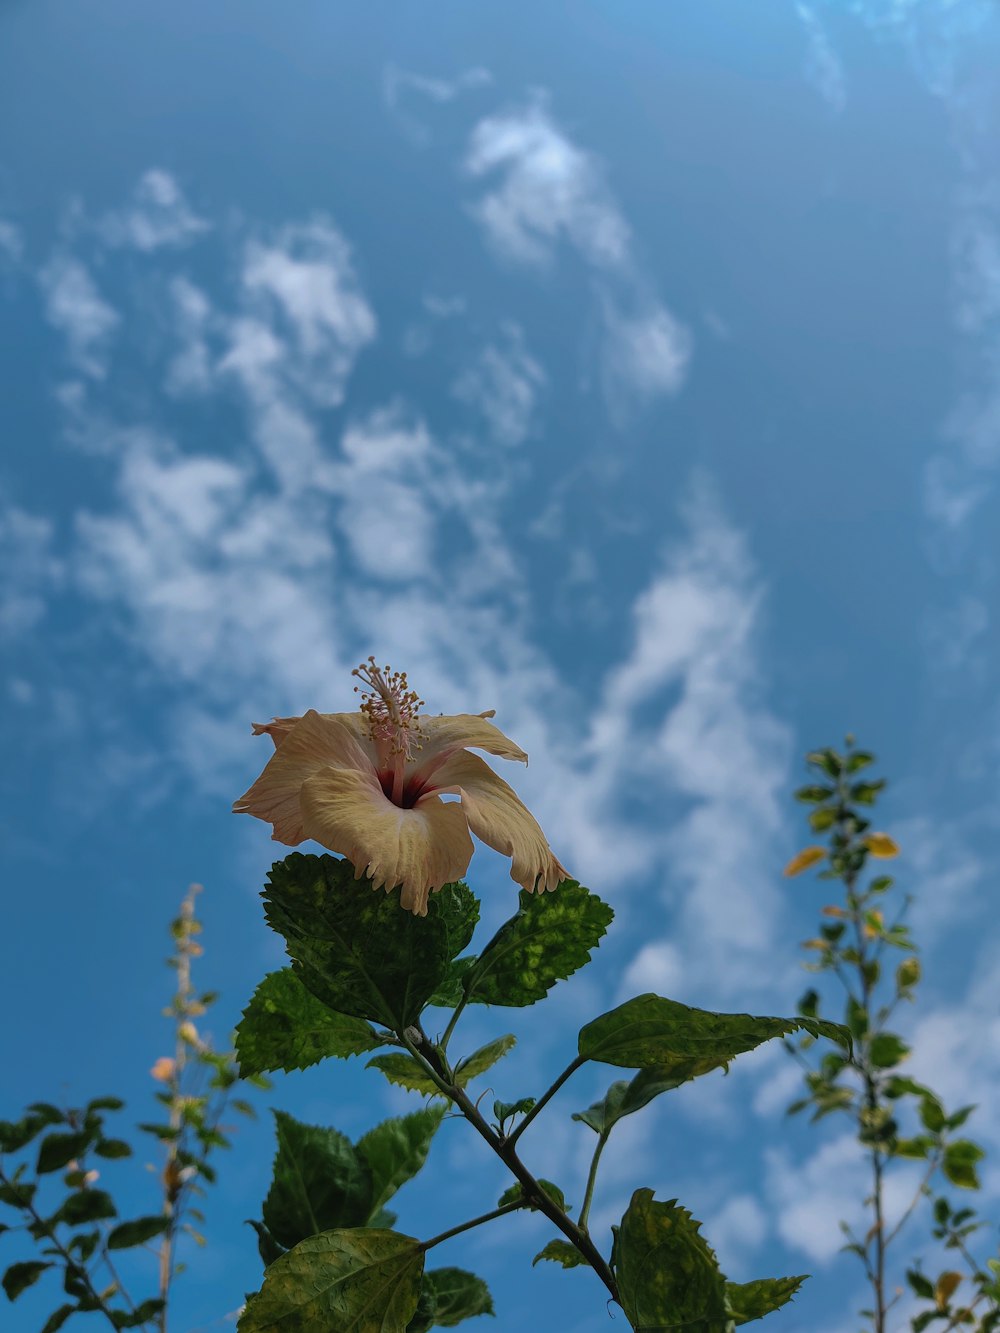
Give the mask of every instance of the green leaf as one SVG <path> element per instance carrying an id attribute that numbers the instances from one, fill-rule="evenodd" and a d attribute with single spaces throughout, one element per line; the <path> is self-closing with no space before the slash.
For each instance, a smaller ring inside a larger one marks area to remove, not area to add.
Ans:
<path id="1" fill-rule="evenodd" d="M 726 1283 L 727 1305 L 736 1325 L 741 1325 L 761 1318 L 789 1303 L 809 1275 L 801 1275 L 785 1278 L 767 1278 L 741 1284 Z"/>
<path id="2" fill-rule="evenodd" d="M 293 853 L 272 867 L 264 893 L 265 911 L 270 926 L 284 936 L 296 976 L 317 999 L 336 1012 L 380 1023 L 398 1032 L 414 1023 L 448 971 L 454 945 L 474 922 L 479 906 L 465 883 L 447 884 L 430 898 L 427 916 L 418 917 L 401 909 L 397 892 L 374 891 L 367 882 L 355 880 L 353 867 L 346 860 Z"/>
<path id="3" fill-rule="evenodd" d="M 382 1043 L 374 1029 L 361 1018 L 334 1012 L 310 993 L 290 967 L 268 974 L 257 988 L 236 1029 L 236 1053 L 242 1076 L 278 1070 L 288 1071 L 306 1068 L 330 1057 L 345 1058 L 375 1049 Z"/>
<path id="4" fill-rule="evenodd" d="M 143 1217 L 119 1224 L 110 1233 L 107 1240 L 108 1250 L 124 1249 L 142 1245 L 166 1231 L 170 1224 L 170 1219 L 164 1215 Z"/>
<path id="5" fill-rule="evenodd" d="M 726 1284 L 714 1254 L 700 1233 L 700 1224 L 674 1200 L 656 1204 L 651 1189 L 637 1189 L 617 1231 L 613 1255 L 621 1305 L 635 1331 L 684 1329 L 694 1333 L 726 1333 L 733 1325 L 726 1308 Z"/>
<path id="6" fill-rule="evenodd" d="M 87 1131 L 68 1133 L 51 1133 L 42 1140 L 39 1150 L 36 1170 L 40 1175 L 59 1170 L 84 1153 L 89 1145 L 91 1137 Z"/>
<path id="7" fill-rule="evenodd" d="M 564 1212 L 569 1211 L 563 1192 L 559 1186 L 543 1178 L 538 1178 L 538 1184 L 543 1193 Z M 497 1206 L 501 1207 L 526 1200 L 523 1185 L 518 1181 L 505 1190 L 498 1200 Z M 537 1211 L 537 1204 L 530 1202 L 525 1202 L 525 1207 L 530 1211 Z"/>
<path id="8" fill-rule="evenodd" d="M 927 1299 L 934 1300 L 934 1287 L 931 1281 L 916 1269 L 906 1271 L 906 1278 L 910 1286 L 917 1296 Z"/>
<path id="9" fill-rule="evenodd" d="M 286 1249 L 275 1240 L 263 1222 L 253 1219 L 248 1219 L 248 1224 L 255 1230 L 258 1240 L 258 1250 L 265 1268 L 286 1253 Z"/>
<path id="10" fill-rule="evenodd" d="M 651 993 L 635 998 L 587 1024 L 579 1033 L 579 1056 L 625 1068 L 658 1069 L 661 1078 L 691 1079 L 728 1064 L 731 1059 L 773 1038 L 802 1030 L 815 1037 L 828 1037 L 843 1045 L 850 1045 L 847 1029 L 821 1019 L 760 1017 L 744 1014 L 721 1014 L 695 1009 Z"/>
<path id="11" fill-rule="evenodd" d="M 429 1303 L 433 1309 L 433 1326 L 454 1327 L 466 1319 L 495 1313 L 491 1296 L 486 1283 L 476 1275 L 458 1268 L 447 1267 L 424 1273 L 424 1287 L 430 1298 Z"/>
<path id="12" fill-rule="evenodd" d="M 279 1243 L 290 1249 L 303 1239 L 337 1228 L 363 1226 L 372 1211 L 372 1174 L 367 1162 L 357 1153 L 347 1138 L 336 1130 L 305 1125 L 284 1112 L 275 1111 L 278 1147 L 274 1163 L 272 1184 L 263 1206 L 263 1220 L 269 1231 Z"/>
<path id="13" fill-rule="evenodd" d="M 2 1285 L 9 1301 L 13 1302 L 24 1291 L 36 1283 L 43 1272 L 55 1265 L 47 1262 L 37 1261 L 27 1261 L 12 1264 L 6 1271 L 2 1279 Z"/>
<path id="14" fill-rule="evenodd" d="M 945 1147 L 942 1163 L 942 1169 L 947 1179 L 959 1188 L 980 1189 L 980 1184 L 975 1165 L 986 1155 L 980 1146 L 969 1140 L 956 1140 Z"/>
<path id="15" fill-rule="evenodd" d="M 105 1190 L 85 1189 L 71 1193 L 50 1220 L 51 1223 L 63 1222 L 73 1226 L 117 1217 L 117 1211 L 110 1195 Z"/>
<path id="16" fill-rule="evenodd" d="M 575 881 L 566 880 L 553 893 L 529 894 L 522 890 L 519 896 L 519 909 L 486 948 L 468 977 L 469 1001 L 512 1007 L 524 1007 L 542 999 L 558 980 L 565 979 L 589 961 L 591 951 L 598 945 L 615 914 L 601 899 Z"/>
<path id="17" fill-rule="evenodd" d="M 934 1139 L 927 1135 L 911 1137 L 900 1137 L 893 1140 L 892 1145 L 892 1155 L 899 1157 L 920 1160 L 926 1160 L 930 1151 L 934 1146 Z"/>
<path id="18" fill-rule="evenodd" d="M 600 1134 L 607 1135 L 616 1123 L 624 1117 L 642 1109 L 661 1093 L 672 1090 L 686 1082 L 687 1078 L 653 1066 L 642 1070 L 630 1081 L 620 1080 L 611 1085 L 604 1097 L 585 1111 L 574 1113 L 572 1118 L 586 1124 Z"/>
<path id="19" fill-rule="evenodd" d="M 587 1261 L 576 1247 L 564 1240 L 554 1239 L 546 1244 L 533 1259 L 532 1266 L 543 1260 L 556 1262 L 566 1269 L 578 1266 L 587 1266 Z"/>
<path id="20" fill-rule="evenodd" d="M 465 981 L 468 975 L 476 965 L 478 960 L 474 955 L 452 960 L 443 978 L 430 998 L 428 1004 L 449 1008 L 455 1008 L 463 998 Z"/>
<path id="21" fill-rule="evenodd" d="M 69 1304 L 63 1304 L 50 1316 L 42 1328 L 41 1333 L 56 1333 L 71 1315 L 77 1311 L 77 1306 Z"/>
<path id="22" fill-rule="evenodd" d="M 404 1329 L 416 1311 L 425 1257 L 418 1241 L 393 1231 L 361 1230 L 333 1230 L 305 1239 L 267 1268 L 261 1292 L 251 1297 L 238 1323 L 239 1333 L 353 1333 L 392 1333 Z"/>
<path id="23" fill-rule="evenodd" d="M 99 1156 L 106 1159 L 123 1159 L 132 1155 L 132 1150 L 129 1144 L 123 1140 L 117 1139 L 101 1139 L 94 1147 L 94 1152 Z"/>
<path id="24" fill-rule="evenodd" d="M 823 802 L 836 794 L 835 789 L 831 787 L 822 785 L 807 785 L 800 788 L 794 793 L 795 799 L 801 802 L 813 804 Z"/>
<path id="25" fill-rule="evenodd" d="M 164 1301 L 158 1298 L 153 1298 L 145 1300 L 131 1312 L 123 1311 L 111 1311 L 111 1318 L 116 1328 L 122 1329 L 140 1327 L 149 1322 L 163 1309 Z"/>
<path id="26" fill-rule="evenodd" d="M 444 1096 L 431 1077 L 412 1056 L 404 1052 L 394 1052 L 376 1056 L 367 1062 L 366 1068 L 376 1068 L 386 1077 L 389 1082 L 413 1091 L 427 1095 Z"/>
<path id="27" fill-rule="evenodd" d="M 872 1038 L 868 1048 L 868 1054 L 871 1064 L 877 1068 L 891 1068 L 898 1064 L 909 1055 L 910 1049 L 902 1039 L 893 1033 L 882 1032 L 877 1034 Z"/>
<path id="28" fill-rule="evenodd" d="M 436 1106 L 382 1122 L 363 1136 L 356 1144 L 356 1153 L 367 1165 L 372 1183 L 368 1220 L 392 1197 L 403 1184 L 417 1174 L 426 1161 L 432 1140 L 444 1117 L 446 1108 Z"/>
<path id="29" fill-rule="evenodd" d="M 459 1062 L 455 1070 L 455 1078 L 459 1086 L 464 1087 L 475 1078 L 488 1070 L 513 1048 L 517 1039 L 511 1034 L 506 1034 L 484 1045 L 468 1057 Z"/>

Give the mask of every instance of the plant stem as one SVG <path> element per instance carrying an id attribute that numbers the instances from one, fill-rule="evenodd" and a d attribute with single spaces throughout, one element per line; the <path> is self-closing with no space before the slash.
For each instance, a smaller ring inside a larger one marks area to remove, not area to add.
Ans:
<path id="1" fill-rule="evenodd" d="M 54 1230 L 41 1217 L 28 1198 L 23 1198 L 18 1205 L 31 1216 L 32 1221 L 51 1242 L 69 1270 L 83 1282 L 96 1307 L 106 1318 L 113 1328 L 119 1328 L 111 1311 L 95 1288 L 85 1267 L 80 1263 L 65 1249 Z M 16 1190 L 18 1185 L 8 1177 L 0 1166 L 0 1184 Z"/>
<path id="2" fill-rule="evenodd" d="M 474 984 L 482 974 L 480 966 L 476 964 L 466 976 L 463 983 L 463 994 L 450 1019 L 439 1044 L 442 1050 L 446 1050 L 448 1043 L 460 1017 L 469 1000 Z M 514 915 L 502 924 L 480 952 L 479 958 L 482 959 L 503 935 L 520 914 L 520 909 Z"/>
<path id="3" fill-rule="evenodd" d="M 515 1130 L 507 1137 L 506 1142 L 513 1146 L 525 1129 L 574 1072 L 586 1062 L 585 1058 L 578 1056 L 558 1077 L 524 1117 Z"/>
<path id="4" fill-rule="evenodd" d="M 418 1027 L 421 1043 L 419 1049 L 404 1030 L 396 1035 L 445 1095 L 455 1104 L 469 1122 L 522 1185 L 526 1200 L 549 1218 L 553 1223 L 580 1252 L 601 1279 L 614 1300 L 618 1300 L 617 1286 L 611 1269 L 590 1238 L 550 1197 L 541 1187 L 538 1181 L 517 1155 L 512 1139 L 501 1139 L 488 1124 L 464 1090 L 455 1083 L 450 1069 L 439 1051 Z"/>
<path id="5" fill-rule="evenodd" d="M 512 1212 L 521 1210 L 525 1207 L 521 1201 L 501 1206 L 489 1212 L 449 1229 L 428 1241 L 421 1243 L 420 1249 L 425 1251 L 461 1233 Z"/>
<path id="6" fill-rule="evenodd" d="M 578 1225 L 584 1232 L 588 1230 L 589 1213 L 594 1192 L 598 1167 L 601 1155 L 608 1139 L 608 1132 L 599 1133 L 597 1144 L 592 1159 L 587 1180 L 585 1194 L 578 1221 Z"/>

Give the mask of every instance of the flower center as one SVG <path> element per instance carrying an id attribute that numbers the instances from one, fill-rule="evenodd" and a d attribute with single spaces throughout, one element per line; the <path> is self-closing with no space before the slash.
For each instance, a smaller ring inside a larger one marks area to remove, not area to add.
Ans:
<path id="1" fill-rule="evenodd" d="M 387 796 L 397 805 L 403 805 L 405 766 L 415 748 L 419 749 L 420 724 L 416 713 L 425 702 L 409 687 L 406 672 L 392 672 L 388 664 L 380 670 L 373 655 L 366 662 L 351 672 L 371 688 L 367 691 L 356 685 L 355 691 L 362 694 L 361 711 L 365 716 L 370 736 L 378 750 L 380 758 L 388 761 L 388 773 L 384 773 L 381 762 L 379 776 Z"/>

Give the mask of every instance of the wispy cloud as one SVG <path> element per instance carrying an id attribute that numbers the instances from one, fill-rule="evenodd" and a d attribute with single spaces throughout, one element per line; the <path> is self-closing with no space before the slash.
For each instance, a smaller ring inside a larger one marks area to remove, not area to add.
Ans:
<path id="1" fill-rule="evenodd" d="M 34 628 L 46 613 L 48 596 L 61 578 L 61 567 L 53 552 L 53 525 L 49 519 L 33 514 L 0 498 L 0 562 L 5 572 L 0 587 L 0 641 L 18 638 Z"/>
<path id="2" fill-rule="evenodd" d="M 409 105 L 414 95 L 438 105 L 447 104 L 464 92 L 490 86 L 494 80 L 489 70 L 480 66 L 467 68 L 451 79 L 432 77 L 403 69 L 390 62 L 383 71 L 382 89 L 385 105 L 401 128 L 416 145 L 424 148 L 432 139 L 430 127 L 413 113 Z"/>
<path id="3" fill-rule="evenodd" d="M 93 278 L 81 261 L 67 254 L 54 256 L 40 273 L 39 278 L 45 298 L 47 318 L 66 338 L 71 358 L 80 370 L 98 380 L 105 375 L 108 345 L 120 322 L 120 315 L 101 295 Z"/>
<path id="4" fill-rule="evenodd" d="M 23 254 L 23 240 L 20 230 L 16 225 L 8 220 L 0 218 L 0 264 L 9 263 L 15 263 L 20 260 Z"/>
<path id="5" fill-rule="evenodd" d="M 528 352 L 522 328 L 509 321 L 504 327 L 502 341 L 489 343 L 452 385 L 453 396 L 481 412 L 494 441 L 509 446 L 520 445 L 532 433 L 537 399 L 546 382 L 546 375 L 540 363 Z"/>
<path id="6" fill-rule="evenodd" d="M 107 245 L 124 246 L 148 253 L 164 247 L 177 248 L 187 245 L 209 230 L 209 223 L 193 211 L 175 177 L 163 169 L 154 168 L 145 172 L 137 183 L 130 203 L 123 209 L 107 213 L 96 223 L 98 232 Z"/>
<path id="7" fill-rule="evenodd" d="M 691 334 L 658 298 L 653 282 L 640 269 L 633 258 L 631 230 L 609 187 L 599 160 L 574 142 L 555 122 L 543 97 L 538 96 L 523 106 L 484 118 L 473 128 L 464 162 L 465 174 L 487 187 L 469 207 L 492 250 L 504 261 L 542 269 L 553 262 L 561 244 L 570 245 L 595 273 L 604 334 L 603 381 L 614 417 L 624 422 L 630 403 L 678 391 L 684 382 L 692 348 Z"/>
<path id="8" fill-rule="evenodd" d="M 802 24 L 806 39 L 806 52 L 805 73 L 808 80 L 817 90 L 825 103 L 834 114 L 839 114 L 844 110 L 847 98 L 845 70 L 824 25 L 812 4 L 796 3 L 796 12 Z"/>

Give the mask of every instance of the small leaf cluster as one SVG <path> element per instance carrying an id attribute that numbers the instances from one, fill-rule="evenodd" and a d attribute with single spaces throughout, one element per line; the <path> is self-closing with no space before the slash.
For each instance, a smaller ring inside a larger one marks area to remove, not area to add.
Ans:
<path id="1" fill-rule="evenodd" d="M 807 819 L 813 832 L 827 834 L 827 844 L 807 846 L 786 866 L 786 876 L 819 865 L 818 879 L 840 883 L 839 900 L 824 905 L 817 935 L 803 943 L 813 959 L 804 966 L 813 973 L 832 975 L 839 984 L 847 1040 L 838 1042 L 815 1063 L 808 1056 L 813 1037 L 807 1033 L 788 1045 L 803 1065 L 806 1095 L 791 1104 L 790 1114 L 810 1109 L 813 1122 L 835 1113 L 849 1116 L 872 1168 L 871 1225 L 862 1238 L 842 1224 L 847 1240 L 844 1249 L 860 1258 L 872 1288 L 873 1308 L 862 1312 L 876 1333 L 882 1333 L 887 1315 L 898 1296 L 887 1297 L 886 1254 L 939 1178 L 964 1191 L 980 1188 L 977 1165 L 985 1154 L 979 1145 L 960 1133 L 975 1108 L 968 1105 L 949 1112 L 935 1090 L 899 1072 L 912 1051 L 892 1023 L 899 1008 L 914 1003 L 921 978 L 921 966 L 906 918 L 911 898 L 892 909 L 894 878 L 878 870 L 871 874 L 871 861 L 893 858 L 899 850 L 890 835 L 873 830 L 869 816 L 887 783 L 864 776 L 875 758 L 869 751 L 857 749 L 849 736 L 844 753 L 830 747 L 807 755 L 813 779 L 794 794 L 811 809 Z M 934 1283 L 914 1267 L 906 1275 L 912 1291 L 934 1303 L 913 1322 L 915 1333 L 942 1319 L 948 1329 L 977 1322 L 973 1311 L 985 1301 L 990 1308 L 979 1328 L 997 1327 L 996 1276 L 981 1271 L 966 1250 L 975 1297 L 969 1307 L 954 1308 L 951 1299 L 963 1275 L 946 1272 Z M 923 1172 L 917 1194 L 892 1228 L 883 1217 L 884 1179 L 894 1162 L 907 1159 L 922 1162 Z M 979 1226 L 968 1208 L 955 1213 L 943 1195 L 933 1202 L 941 1240 L 945 1221 L 962 1219 L 945 1243 L 953 1248 Z M 815 985 L 801 997 L 799 1011 L 804 1017 L 817 1018 L 823 1001 Z"/>
<path id="2" fill-rule="evenodd" d="M 255 1230 L 265 1270 L 262 1289 L 247 1300 L 239 1333 L 355 1326 L 416 1333 L 492 1310 L 492 1300 L 481 1279 L 457 1269 L 424 1269 L 425 1253 L 455 1234 L 522 1209 L 543 1213 L 558 1233 L 535 1257 L 569 1268 L 590 1266 L 636 1328 L 681 1326 L 721 1333 L 786 1304 L 803 1279 L 765 1279 L 741 1286 L 727 1283 L 691 1216 L 675 1202 L 658 1204 L 649 1190 L 637 1190 L 605 1256 L 589 1232 L 600 1155 L 616 1123 L 682 1083 L 715 1071 L 767 1041 L 801 1032 L 851 1050 L 847 1030 L 811 1015 L 784 1018 L 712 1013 L 652 994 L 637 997 L 583 1025 L 571 1063 L 546 1091 L 495 1099 L 489 1124 L 466 1087 L 500 1062 L 515 1042 L 503 1033 L 458 1059 L 449 1050 L 459 1019 L 469 1004 L 519 1008 L 536 1003 L 588 961 L 612 919 L 611 909 L 581 884 L 567 879 L 550 895 L 521 894 L 517 911 L 478 953 L 469 953 L 480 906 L 465 882 L 450 883 L 431 896 L 427 916 L 416 918 L 400 909 L 397 892 L 372 891 L 342 859 L 293 854 L 273 867 L 263 895 L 267 921 L 284 937 L 291 966 L 265 977 L 246 1008 L 236 1036 L 237 1054 L 243 1076 L 307 1067 L 327 1058 L 362 1056 L 386 1079 L 427 1099 L 421 1111 L 378 1125 L 354 1144 L 334 1128 L 303 1125 L 281 1111 L 276 1113 L 278 1146 L 271 1185 Z M 423 1242 L 393 1229 L 396 1219 L 385 1207 L 397 1189 L 424 1166 L 432 1137 L 449 1108 L 465 1118 L 510 1171 L 514 1181 L 491 1210 Z M 570 1075 L 590 1061 L 631 1071 L 597 1103 L 573 1116 L 598 1136 L 583 1203 L 575 1220 L 560 1184 L 535 1176 L 518 1152 L 521 1138 Z M 440 1036 L 428 1017 L 436 1008 L 452 1011 Z"/>

